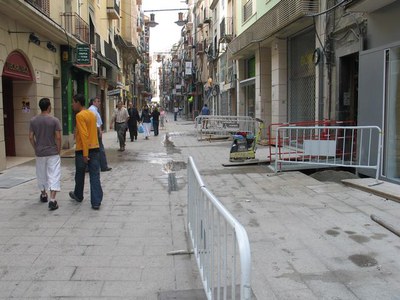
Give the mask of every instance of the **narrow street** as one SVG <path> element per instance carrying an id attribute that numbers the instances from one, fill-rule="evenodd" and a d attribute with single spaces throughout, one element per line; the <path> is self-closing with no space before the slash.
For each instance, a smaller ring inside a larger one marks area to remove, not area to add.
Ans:
<path id="1" fill-rule="evenodd" d="M 105 196 L 100 211 L 91 210 L 87 184 L 84 202 L 76 203 L 67 196 L 74 184 L 74 166 L 73 151 L 66 151 L 62 162 L 62 190 L 57 197 L 61 208 L 51 213 L 39 200 L 39 194 L 36 186 L 34 160 L 7 170 L 0 175 L 0 183 L 17 184 L 13 187 L 0 189 L 0 298 L 37 299 L 55 298 L 88 299 L 205 299 L 196 263 L 192 255 L 168 255 L 174 252 L 190 250 L 186 227 L 186 207 L 187 191 L 186 164 L 189 155 L 193 157 L 206 184 L 248 231 L 252 253 L 252 289 L 257 299 L 399 299 L 400 266 L 396 258 L 400 247 L 399 238 L 370 219 L 370 214 L 374 214 L 394 225 L 400 217 L 400 204 L 333 182 L 322 182 L 298 172 L 289 172 L 275 176 L 266 165 L 224 168 L 222 164 L 228 160 L 230 141 L 197 141 L 193 122 L 180 119 L 175 123 L 169 115 L 169 121 L 158 137 L 151 136 L 147 141 L 141 135 L 136 142 L 127 142 L 126 152 L 119 152 L 115 132 L 105 133 L 105 146 L 112 171 L 100 173 Z M 18 184 L 14 174 L 24 174 L 26 182 Z"/>

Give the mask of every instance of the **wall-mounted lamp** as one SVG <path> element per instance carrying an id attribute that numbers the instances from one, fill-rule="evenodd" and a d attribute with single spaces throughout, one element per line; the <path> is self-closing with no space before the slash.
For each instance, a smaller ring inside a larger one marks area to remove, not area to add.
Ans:
<path id="1" fill-rule="evenodd" d="M 51 43 L 53 42 L 48 41 L 46 46 L 47 46 L 48 49 L 53 52 L 57 52 L 57 48 Z"/>
<path id="2" fill-rule="evenodd" d="M 29 33 L 29 39 L 28 41 L 35 44 L 35 45 L 40 46 L 41 42 L 47 42 L 46 46 L 49 50 L 53 52 L 57 52 L 57 49 L 51 41 L 41 41 L 37 35 L 33 32 L 19 31 L 8 31 L 9 34 L 14 33 Z"/>
<path id="3" fill-rule="evenodd" d="M 29 38 L 29 42 L 31 42 L 39 46 L 40 44 L 40 40 L 34 33 L 30 33 Z"/>

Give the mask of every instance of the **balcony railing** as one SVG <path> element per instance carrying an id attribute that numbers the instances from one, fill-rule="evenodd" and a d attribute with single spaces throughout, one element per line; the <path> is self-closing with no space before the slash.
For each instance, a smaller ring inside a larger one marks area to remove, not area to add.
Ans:
<path id="1" fill-rule="evenodd" d="M 89 26 L 78 14 L 70 12 L 63 12 L 65 13 L 60 13 L 61 19 L 62 27 L 64 27 L 66 31 L 85 43 L 89 43 L 90 39 L 89 34 Z"/>
<path id="2" fill-rule="evenodd" d="M 43 13 L 48 16 L 50 16 L 50 0 L 24 0 L 27 2 Z"/>
<path id="3" fill-rule="evenodd" d="M 210 24 L 211 22 L 211 13 L 210 9 L 206 8 L 204 8 L 203 15 L 203 23 L 206 24 Z"/>
<path id="4" fill-rule="evenodd" d="M 96 33 L 95 36 L 95 42 L 96 48 L 95 50 L 100 53 L 101 53 L 101 40 L 100 35 Z"/>
<path id="5" fill-rule="evenodd" d="M 118 65 L 117 58 L 117 54 L 116 50 L 111 46 L 113 45 L 106 42 L 104 43 L 105 47 L 105 57 L 106 57 L 117 66 Z"/>
<path id="6" fill-rule="evenodd" d="M 199 16 L 197 16 L 196 19 L 196 23 L 198 28 L 201 28 L 203 25 L 203 19 Z"/>
<path id="7" fill-rule="evenodd" d="M 201 43 L 197 43 L 196 46 L 196 54 L 202 54 L 204 52 L 203 43 L 199 42 Z"/>
<path id="8" fill-rule="evenodd" d="M 107 0 L 107 14 L 110 19 L 119 19 L 120 15 L 120 8 L 118 3 L 121 1 L 113 0 Z"/>

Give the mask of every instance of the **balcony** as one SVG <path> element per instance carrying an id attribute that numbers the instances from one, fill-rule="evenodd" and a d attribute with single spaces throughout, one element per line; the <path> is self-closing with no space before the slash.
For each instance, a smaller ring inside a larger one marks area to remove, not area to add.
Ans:
<path id="1" fill-rule="evenodd" d="M 90 42 L 89 31 L 89 26 L 78 14 L 70 12 L 63 12 L 65 13 L 60 13 L 61 19 L 61 25 L 66 31 L 74 36 L 83 42 L 88 43 Z"/>
<path id="2" fill-rule="evenodd" d="M 204 8 L 203 15 L 203 23 L 206 24 L 211 24 L 211 13 L 210 9 L 206 8 Z"/>
<path id="3" fill-rule="evenodd" d="M 195 18 L 197 19 L 196 20 L 197 28 L 202 28 L 203 26 L 203 21 L 199 16 Z"/>
<path id="4" fill-rule="evenodd" d="M 199 43 L 197 43 L 196 46 L 196 54 L 200 54 L 204 53 L 203 43 L 201 42 Z"/>
<path id="5" fill-rule="evenodd" d="M 106 42 L 104 43 L 105 49 L 105 57 L 106 57 L 116 66 L 118 66 L 117 56 L 117 52 L 116 51 L 113 47 L 112 45 Z"/>
<path id="6" fill-rule="evenodd" d="M 137 32 L 139 33 L 143 32 L 144 23 L 142 19 L 138 18 L 137 23 Z"/>
<path id="7" fill-rule="evenodd" d="M 119 19 L 120 17 L 120 7 L 119 5 L 120 1 L 114 0 L 107 0 L 107 15 L 109 19 Z"/>
<path id="8" fill-rule="evenodd" d="M 232 40 L 233 36 L 233 22 L 232 17 L 226 17 L 225 19 L 224 17 L 220 24 L 220 30 L 221 40 L 224 42 L 228 43 Z"/>
<path id="9" fill-rule="evenodd" d="M 50 0 L 25 0 L 26 2 L 30 4 L 37 9 L 46 15 L 50 17 Z"/>
<path id="10" fill-rule="evenodd" d="M 99 52 L 100 54 L 101 52 L 101 40 L 100 35 L 96 33 L 95 36 L 95 51 Z"/>
<path id="11" fill-rule="evenodd" d="M 191 47 L 193 43 L 193 38 L 192 36 L 188 36 L 184 38 L 183 41 L 184 45 L 188 45 L 186 46 Z"/>

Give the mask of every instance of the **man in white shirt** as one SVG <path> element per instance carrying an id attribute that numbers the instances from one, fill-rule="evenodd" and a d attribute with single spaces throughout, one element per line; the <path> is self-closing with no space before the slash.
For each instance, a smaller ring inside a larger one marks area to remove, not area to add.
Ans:
<path id="1" fill-rule="evenodd" d="M 98 131 L 99 148 L 100 160 L 100 167 L 102 172 L 110 171 L 112 168 L 108 166 L 105 150 L 102 140 L 102 126 L 103 124 L 101 116 L 99 112 L 101 104 L 99 97 L 95 97 L 90 100 L 89 105 L 89 110 L 93 112 L 96 116 L 96 120 Z"/>

